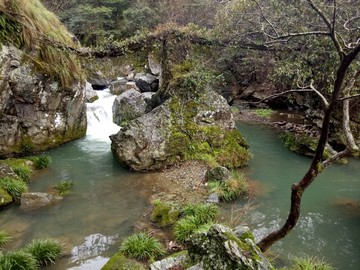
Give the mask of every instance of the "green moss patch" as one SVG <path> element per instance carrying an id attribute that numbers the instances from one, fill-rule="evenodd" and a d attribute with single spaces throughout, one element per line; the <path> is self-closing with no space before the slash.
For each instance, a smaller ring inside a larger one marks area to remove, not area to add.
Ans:
<path id="1" fill-rule="evenodd" d="M 180 211 L 179 212 L 179 207 L 172 203 L 164 202 L 163 202 L 159 200 L 156 200 L 152 203 L 154 208 L 152 213 L 151 218 L 152 221 L 157 223 L 160 227 L 164 227 L 169 226 L 175 223 L 179 217 Z"/>

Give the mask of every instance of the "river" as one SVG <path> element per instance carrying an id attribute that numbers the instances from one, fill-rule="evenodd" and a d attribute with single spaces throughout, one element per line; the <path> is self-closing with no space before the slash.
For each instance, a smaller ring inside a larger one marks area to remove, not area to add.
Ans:
<path id="1" fill-rule="evenodd" d="M 111 106 L 114 99 L 107 91 L 100 91 L 100 100 L 88 105 L 88 119 L 89 125 L 86 137 L 48 152 L 53 161 L 50 167 L 35 174 L 30 185 L 30 191 L 46 191 L 51 186 L 62 180 L 72 180 L 75 186 L 59 205 L 29 213 L 21 213 L 16 206 L 0 212 L 0 228 L 9 232 L 13 239 L 10 248 L 19 248 L 35 238 L 56 237 L 67 243 L 67 256 L 46 269 L 56 270 L 69 269 L 73 270 L 88 269 L 99 270 L 110 256 L 116 252 L 122 239 L 132 233 L 132 225 L 140 217 L 147 207 L 147 202 L 156 180 L 147 174 L 133 173 L 120 166 L 111 153 L 109 135 L 116 132 L 120 128 L 111 123 Z M 327 169 L 305 193 L 302 215 L 298 225 L 291 234 L 272 248 L 272 252 L 280 254 L 279 258 L 285 263 L 292 255 L 315 255 L 325 259 L 339 269 L 356 270 L 360 264 L 360 236 L 359 231 L 360 213 L 343 207 L 340 203 L 350 199 L 359 201 L 360 189 L 359 160 L 352 160 L 348 165 L 342 166 L 336 165 Z M 238 127 L 246 137 L 251 146 L 254 157 L 245 171 L 248 177 L 261 183 L 264 191 L 253 201 L 256 207 L 245 220 L 259 238 L 270 229 L 279 226 L 284 220 L 289 204 L 290 184 L 299 180 L 309 164 L 310 159 L 292 153 L 283 147 L 274 130 L 258 126 L 238 123 Z"/>

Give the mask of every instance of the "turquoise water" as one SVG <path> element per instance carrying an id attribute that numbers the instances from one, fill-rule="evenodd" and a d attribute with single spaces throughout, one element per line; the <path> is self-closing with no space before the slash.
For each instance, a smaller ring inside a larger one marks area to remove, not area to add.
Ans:
<path id="1" fill-rule="evenodd" d="M 324 171 L 306 191 L 303 198 L 301 217 L 295 229 L 285 238 L 271 248 L 271 252 L 280 254 L 279 258 L 286 263 L 291 256 L 317 256 L 324 259 L 339 269 L 356 270 L 360 269 L 360 212 L 359 205 L 354 208 L 345 206 L 341 203 L 349 200 L 359 203 L 360 199 L 360 159 L 352 160 L 346 165 L 334 165 Z M 261 183 L 265 192 L 254 201 L 256 208 L 249 218 L 249 224 L 259 239 L 268 232 L 277 227 L 285 221 L 290 204 L 290 188 L 292 183 L 299 181 L 306 171 L 311 162 L 309 158 L 303 157 L 289 151 L 284 147 L 274 130 L 265 127 L 238 123 L 238 127 L 249 143 L 254 157 L 246 170 L 248 177 Z"/>

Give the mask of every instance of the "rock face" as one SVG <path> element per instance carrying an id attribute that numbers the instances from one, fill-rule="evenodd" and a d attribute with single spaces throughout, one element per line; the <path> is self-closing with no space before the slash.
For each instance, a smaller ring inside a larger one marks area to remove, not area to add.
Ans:
<path id="1" fill-rule="evenodd" d="M 21 201 L 20 210 L 25 211 L 30 211 L 50 206 L 55 204 L 61 200 L 63 198 L 60 196 L 56 196 L 51 194 L 45 193 L 35 192 L 33 193 L 23 193 L 21 197 Z"/>
<path id="2" fill-rule="evenodd" d="M 127 126 L 120 130 L 118 134 L 110 136 L 112 142 L 111 149 L 121 163 L 136 171 L 146 171 L 159 169 L 172 164 L 178 160 L 201 159 L 205 156 L 210 156 L 223 166 L 230 167 L 239 167 L 245 165 L 250 157 L 247 145 L 240 134 L 235 128 L 230 108 L 224 98 L 212 91 L 208 91 L 199 97 L 192 99 L 182 99 L 175 96 L 146 114 L 129 122 Z"/>
<path id="3" fill-rule="evenodd" d="M 274 269 L 255 244 L 251 233 L 246 231 L 246 230 L 240 235 L 235 234 L 231 229 L 222 225 L 214 224 L 207 233 L 201 233 L 193 235 L 187 242 L 189 256 L 195 261 L 200 263 L 203 269 L 212 270 L 216 270 L 220 269 L 225 270 L 236 270 L 240 269 L 257 270 L 270 270 Z"/>
<path id="4" fill-rule="evenodd" d="M 22 52 L 14 47 L 1 46 L 0 55 L 0 158 L 14 156 L 20 154 L 28 154 L 34 151 L 40 151 L 55 147 L 67 142 L 83 136 L 86 131 L 86 119 L 85 96 L 84 86 L 79 84 L 70 89 L 62 89 L 58 83 L 48 77 L 44 74 L 39 73 L 32 65 L 24 60 L 24 56 Z"/>
<path id="5" fill-rule="evenodd" d="M 206 173 L 205 178 L 208 182 L 215 181 L 225 182 L 231 178 L 231 174 L 229 170 L 227 168 L 223 167 L 219 166 L 221 167 L 217 167 L 209 169 Z"/>

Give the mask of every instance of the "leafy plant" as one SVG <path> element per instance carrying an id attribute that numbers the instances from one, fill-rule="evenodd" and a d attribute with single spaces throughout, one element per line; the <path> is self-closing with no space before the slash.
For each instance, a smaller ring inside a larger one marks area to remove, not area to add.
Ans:
<path id="1" fill-rule="evenodd" d="M 180 243 L 184 243 L 186 239 L 187 239 L 202 225 L 198 218 L 194 216 L 188 216 L 188 217 L 180 219 L 175 225 L 173 231 L 176 241 Z"/>
<path id="2" fill-rule="evenodd" d="M 64 196 L 68 194 L 69 194 L 70 190 L 73 186 L 74 185 L 73 181 L 69 180 L 64 180 L 54 186 L 54 187 L 57 191 L 60 196 Z"/>
<path id="3" fill-rule="evenodd" d="M 12 196 L 15 201 L 20 201 L 21 196 L 28 188 L 26 184 L 26 183 L 21 180 L 18 180 L 8 177 L 4 178 L 0 178 L 0 187 L 1 187 L 5 190 Z"/>
<path id="4" fill-rule="evenodd" d="M 161 256 L 165 253 L 164 247 L 162 245 L 157 239 L 150 236 L 145 233 L 136 233 L 124 239 L 121 245 L 120 250 L 125 256 L 137 259 L 144 261 L 151 258 L 155 259 Z"/>
<path id="5" fill-rule="evenodd" d="M 40 265 L 43 265 L 54 264 L 57 259 L 61 256 L 62 251 L 62 247 L 61 243 L 57 240 L 53 239 L 37 239 L 35 240 L 34 240 L 25 247 L 24 251 L 25 251 L 31 254 L 37 261 Z"/>
<path id="6" fill-rule="evenodd" d="M 38 264 L 34 256 L 31 255 L 31 254 L 21 250 L 16 251 L 8 252 L 0 256 L 0 269 L 13 270 L 37 270 L 39 269 Z"/>
<path id="7" fill-rule="evenodd" d="M 11 239 L 11 237 L 6 233 L 8 232 L 2 231 L 0 231 L 0 247 L 8 243 Z"/>
<path id="8" fill-rule="evenodd" d="M 330 265 L 323 261 L 323 260 L 316 257 L 299 258 L 297 257 L 293 259 L 293 260 L 294 265 L 288 269 L 291 270 L 333 270 L 334 268 Z"/>

